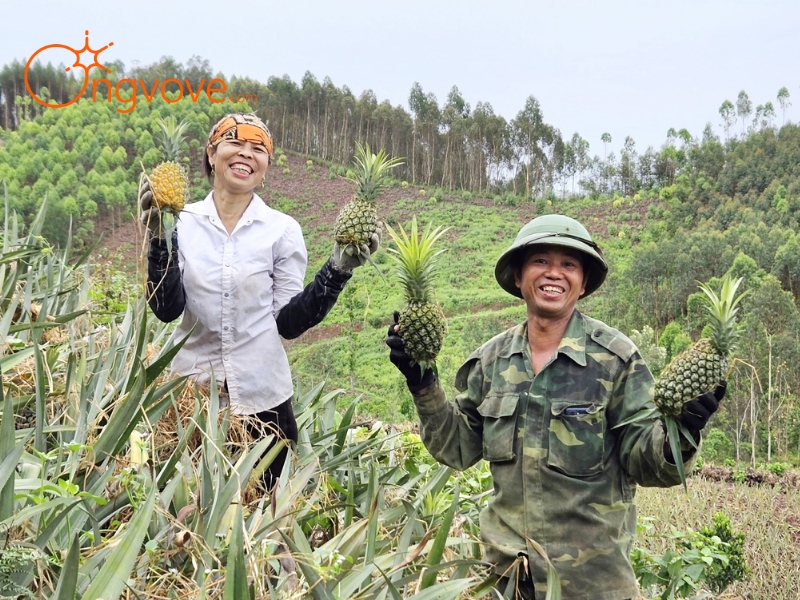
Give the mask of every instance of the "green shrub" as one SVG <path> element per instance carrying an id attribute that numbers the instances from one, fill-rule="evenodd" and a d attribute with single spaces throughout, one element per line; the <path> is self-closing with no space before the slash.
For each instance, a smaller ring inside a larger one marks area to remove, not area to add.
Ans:
<path id="1" fill-rule="evenodd" d="M 744 533 L 733 534 L 728 516 L 718 512 L 714 517 L 714 526 L 704 527 L 698 533 L 692 530 L 680 531 L 673 527 L 669 538 L 673 547 L 658 555 L 643 547 L 634 548 L 631 559 L 636 576 L 643 591 L 649 593 L 649 597 L 657 596 L 664 600 L 679 597 L 707 597 L 697 593 L 709 589 L 718 594 L 734 582 L 746 579 L 749 571 L 743 560 Z M 652 528 L 652 519 L 642 518 L 637 527 L 640 532 Z"/>
<path id="2" fill-rule="evenodd" d="M 733 456 L 734 446 L 732 442 L 724 432 L 717 428 L 712 428 L 704 433 L 701 449 L 702 455 L 706 461 L 718 464 L 727 459 Z"/>
<path id="3" fill-rule="evenodd" d="M 700 545 L 704 543 L 709 547 L 716 548 L 722 546 L 728 561 L 717 562 L 710 564 L 706 580 L 712 591 L 718 594 L 724 591 L 728 586 L 737 581 L 742 581 L 748 578 L 750 571 L 744 560 L 744 546 L 745 534 L 741 532 L 735 534 L 732 529 L 729 517 L 722 512 L 717 512 L 714 517 L 713 526 L 708 526 L 701 529 L 696 543 Z"/>
<path id="4" fill-rule="evenodd" d="M 772 462 L 764 465 L 764 468 L 770 472 L 780 477 L 784 475 L 787 470 L 791 468 L 791 464 L 783 462 Z"/>

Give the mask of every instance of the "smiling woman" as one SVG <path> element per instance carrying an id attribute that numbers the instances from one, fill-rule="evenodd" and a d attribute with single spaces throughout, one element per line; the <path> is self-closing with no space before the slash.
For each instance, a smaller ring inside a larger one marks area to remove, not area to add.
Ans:
<path id="1" fill-rule="evenodd" d="M 213 188 L 204 200 L 185 205 L 169 245 L 160 227 L 153 227 L 148 258 L 148 304 L 159 319 L 169 322 L 183 315 L 172 340 L 187 340 L 173 360 L 172 373 L 190 378 L 207 387 L 212 379 L 220 383 L 231 412 L 256 418 L 247 420 L 252 438 L 274 433 L 275 443 L 284 446 L 263 476 L 266 491 L 273 489 L 293 443 L 297 441 L 297 428 L 292 407 L 292 378 L 281 338 L 295 338 L 320 322 L 332 308 L 355 267 L 363 265 L 380 244 L 379 232 L 367 245 L 349 250 L 335 243 L 333 255 L 304 289 L 307 250 L 299 224 L 290 216 L 268 207 L 254 191 L 262 185 L 273 154 L 273 139 L 265 124 L 253 114 L 235 113 L 222 118 L 209 133 L 202 168 Z M 147 184 L 142 186 L 139 201 L 144 216 L 152 210 L 152 192 Z M 148 215 L 148 222 L 158 224 L 160 219 Z"/>

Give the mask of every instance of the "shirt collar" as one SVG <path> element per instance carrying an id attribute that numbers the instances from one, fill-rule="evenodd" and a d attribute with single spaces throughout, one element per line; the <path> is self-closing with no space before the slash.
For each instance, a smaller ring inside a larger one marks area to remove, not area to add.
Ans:
<path id="1" fill-rule="evenodd" d="M 582 314 L 576 308 L 571 317 L 566 330 L 559 346 L 557 352 L 565 355 L 581 366 L 586 366 L 586 325 Z M 518 325 L 507 346 L 499 351 L 499 355 L 507 358 L 516 353 L 524 354 L 528 343 L 527 330 L 527 322 Z"/>
<path id="2" fill-rule="evenodd" d="M 253 193 L 253 197 L 242 215 L 243 219 L 266 221 L 269 219 L 269 214 L 271 210 L 257 194 Z M 187 205 L 184 209 L 194 214 L 207 216 L 209 217 L 218 216 L 213 200 L 213 192 L 210 192 L 202 201 Z"/>
<path id="3" fill-rule="evenodd" d="M 562 353 L 570 358 L 579 365 L 586 366 L 586 325 L 582 314 L 576 309 L 573 313 L 563 337 L 557 352 Z"/>

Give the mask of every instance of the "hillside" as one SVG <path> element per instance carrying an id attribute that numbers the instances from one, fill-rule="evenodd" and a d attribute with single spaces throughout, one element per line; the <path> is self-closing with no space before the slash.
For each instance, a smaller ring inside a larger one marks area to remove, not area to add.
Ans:
<path id="1" fill-rule="evenodd" d="M 458 366 L 474 347 L 524 317 L 522 304 L 501 290 L 494 281 L 493 270 L 497 256 L 511 243 L 520 227 L 537 214 L 538 204 L 506 196 L 498 200 L 464 194 L 445 194 L 440 190 L 396 184 L 379 197 L 379 215 L 391 225 L 407 225 L 415 214 L 420 221 L 450 227 L 441 244 L 445 251 L 436 298 L 442 303 L 451 328 L 439 364 L 443 381 L 451 383 Z M 287 344 L 295 375 L 301 385 L 309 386 L 325 379 L 329 386 L 345 388 L 363 394 L 362 411 L 365 415 L 399 421 L 413 416 L 407 393 L 400 387 L 401 381 L 387 360 L 382 341 L 393 310 L 403 308 L 400 284 L 391 277 L 393 266 L 385 250 L 387 238 L 374 258 L 388 280 L 384 282 L 370 265 L 358 271 L 326 321 Z M 268 169 L 266 186 L 259 195 L 271 206 L 295 217 L 303 228 L 309 255 L 308 281 L 331 253 L 333 224 L 340 209 L 353 193 L 353 182 L 331 173 L 337 169 L 305 157 L 286 153 L 285 165 Z M 94 229 L 105 232 L 96 253 L 110 267 L 141 277 L 142 232 L 134 220 L 114 229 L 107 222 L 99 222 Z M 617 211 L 611 203 L 564 201 L 557 210 L 581 220 L 602 243 Z M 634 235 L 642 229 L 650 202 L 643 201 L 628 207 L 627 230 Z M 538 207 L 552 213 L 556 208 L 546 203 Z"/>
<path id="2" fill-rule="evenodd" d="M 583 221 L 603 247 L 612 270 L 602 289 L 581 305 L 583 310 L 630 335 L 656 374 L 669 359 L 701 335 L 706 319 L 697 302 L 698 281 L 716 286 L 725 273 L 744 277 L 748 294 L 739 317 L 748 343 L 740 348 L 723 409 L 714 420 L 722 434 L 724 456 L 751 459 L 796 456 L 800 451 L 800 372 L 791 365 L 800 364 L 800 236 L 800 127 L 790 123 L 778 128 L 765 123 L 722 141 L 709 130 L 699 139 L 681 133 L 655 154 L 608 156 L 583 173 L 566 170 L 546 144 L 536 147 L 536 161 L 512 147 L 502 161 L 515 180 L 498 177 L 475 188 L 420 187 L 419 181 L 446 181 L 437 177 L 410 178 L 398 171 L 399 181 L 380 198 L 380 214 L 390 224 L 406 224 L 411 216 L 450 228 L 442 242 L 443 254 L 436 292 L 451 329 L 438 362 L 442 381 L 449 385 L 459 365 L 478 345 L 523 317 L 522 305 L 495 285 L 493 264 L 527 220 L 544 212 L 561 212 Z M 7 189 L 9 206 L 29 225 L 45 197 L 49 214 L 41 233 L 53 245 L 64 246 L 71 227 L 74 248 L 81 252 L 101 240 L 92 252 L 94 308 L 104 319 L 114 319 L 129 298 L 141 296 L 143 240 L 136 226 L 135 194 L 142 167 L 152 168 L 162 160 L 159 122 L 168 115 L 189 123 L 181 148 L 195 199 L 209 190 L 198 169 L 210 125 L 224 114 L 225 107 L 207 102 L 168 102 L 159 98 L 126 115 L 105 104 L 82 100 L 67 107 L 24 117 L 16 130 L 0 129 L 0 180 Z M 368 267 L 359 270 L 323 324 L 289 346 L 292 366 L 300 390 L 319 382 L 360 393 L 359 414 L 397 422 L 414 417 L 409 395 L 387 359 L 383 338 L 392 313 L 403 305 L 399 286 Z M 302 120 L 298 116 L 290 130 L 274 127 L 279 153 L 263 196 L 271 205 L 296 217 L 305 230 L 311 277 L 331 252 L 331 224 L 353 188 L 343 177 L 347 167 L 288 150 Z M 419 162 L 423 146 L 437 149 L 430 165 L 444 164 L 446 152 L 461 143 L 454 138 L 413 138 L 411 160 Z M 348 122 L 347 135 L 408 159 L 407 154 L 393 152 L 390 131 L 367 127 L 363 137 L 360 123 Z M 536 190 L 520 195 L 519 178 L 540 175 L 543 160 L 550 170 Z M 345 144 L 337 131 L 303 130 L 312 139 Z M 374 257 L 385 274 L 393 269 L 384 250 Z M 339 153 L 349 161 L 353 149 L 347 146 Z M 425 122 L 410 123 L 432 134 Z"/>

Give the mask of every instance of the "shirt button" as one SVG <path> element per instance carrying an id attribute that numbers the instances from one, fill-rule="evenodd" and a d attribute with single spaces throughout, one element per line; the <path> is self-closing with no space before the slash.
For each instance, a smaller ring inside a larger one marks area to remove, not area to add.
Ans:
<path id="1" fill-rule="evenodd" d="M 598 330 L 594 332 L 593 336 L 596 338 L 597 338 L 601 337 L 602 333 L 602 332 Z"/>
<path id="2" fill-rule="evenodd" d="M 223 297 L 227 297 L 225 298 L 229 297 L 229 293 L 225 292 L 223 295 L 225 296 Z"/>
<path id="3" fill-rule="evenodd" d="M 224 331 L 228 331 L 229 329 L 229 327 L 228 326 L 224 326 L 223 329 Z"/>

